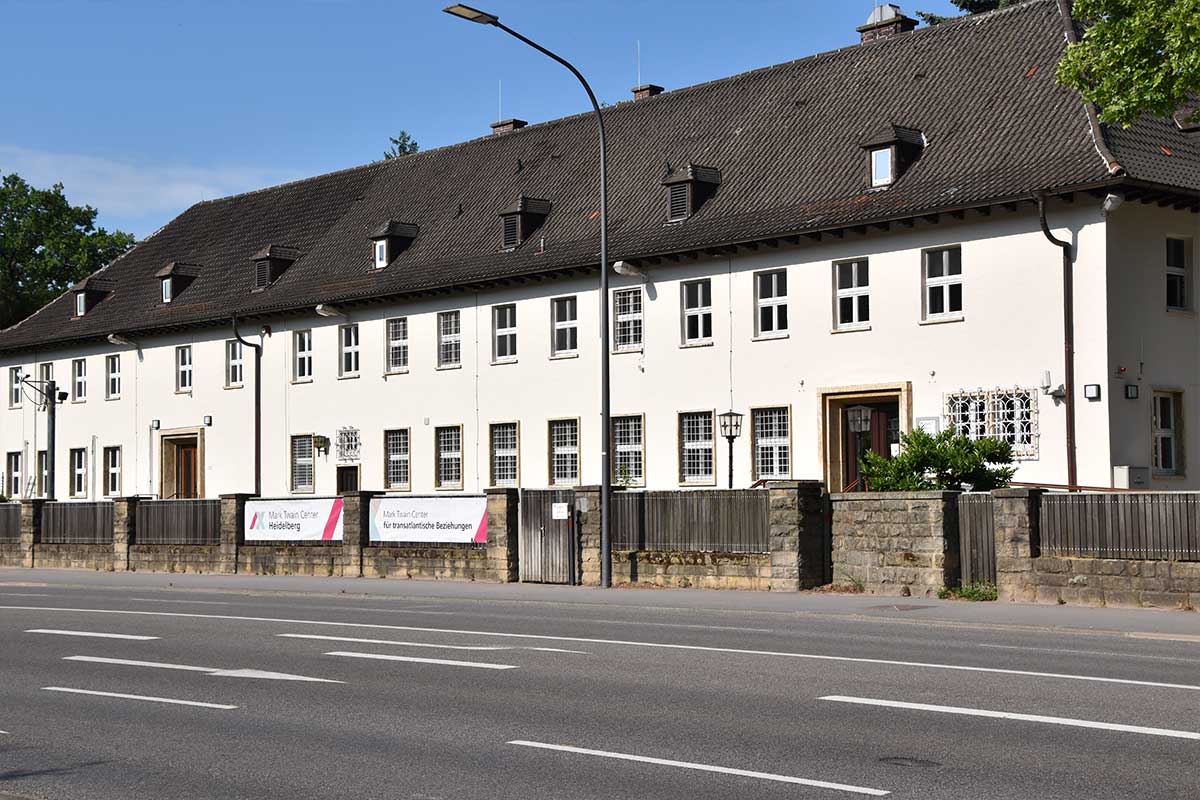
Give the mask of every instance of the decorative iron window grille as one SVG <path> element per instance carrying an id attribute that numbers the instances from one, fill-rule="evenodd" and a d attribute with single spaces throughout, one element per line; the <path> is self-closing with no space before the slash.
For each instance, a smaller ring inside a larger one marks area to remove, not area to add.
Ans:
<path id="1" fill-rule="evenodd" d="M 641 416 L 622 416 L 613 418 L 612 422 L 613 432 L 612 437 L 614 445 L 613 472 L 613 480 L 622 485 L 642 485 L 644 481 L 643 448 L 643 420 Z"/>
<path id="2" fill-rule="evenodd" d="M 552 485 L 577 485 L 579 481 L 579 433 L 577 420 L 558 420 L 549 422 L 549 429 L 551 448 L 551 470 L 550 481 Z"/>
<path id="3" fill-rule="evenodd" d="M 944 395 L 944 416 L 947 426 L 970 439 L 994 438 L 1011 444 L 1014 457 L 1020 460 L 1033 460 L 1039 457 L 1038 400 L 1037 390 L 1014 388 L 1008 389 L 998 388 L 990 390 L 963 391 Z"/>
<path id="4" fill-rule="evenodd" d="M 491 427 L 492 469 L 492 484 L 497 487 L 514 487 L 518 485 L 518 423 L 495 423 Z"/>
<path id="5" fill-rule="evenodd" d="M 336 430 L 336 436 L 337 458 L 339 462 L 356 462 L 360 460 L 360 432 L 357 428 L 347 427 Z"/>
<path id="6" fill-rule="evenodd" d="M 756 409 L 752 411 L 752 430 L 755 465 L 755 478 L 760 479 L 770 478 L 783 479 L 790 477 L 790 443 L 788 410 L 785 406 L 778 408 Z"/>
<path id="7" fill-rule="evenodd" d="M 713 412 L 699 412 L 697 413 L 683 413 L 679 415 L 680 441 L 680 475 L 682 483 L 711 483 L 714 479 Z"/>
<path id="8" fill-rule="evenodd" d="M 408 429 L 385 430 L 386 472 L 386 485 L 388 489 L 407 489 L 410 485 L 410 446 Z"/>
<path id="9" fill-rule="evenodd" d="M 435 437 L 437 472 L 437 488 L 461 488 L 463 482 L 462 441 L 462 428 L 458 426 L 436 427 Z"/>

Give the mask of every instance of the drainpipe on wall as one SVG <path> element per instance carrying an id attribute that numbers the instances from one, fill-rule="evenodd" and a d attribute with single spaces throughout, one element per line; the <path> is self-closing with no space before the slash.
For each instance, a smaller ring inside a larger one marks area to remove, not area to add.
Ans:
<path id="1" fill-rule="evenodd" d="M 1064 380 L 1066 428 L 1067 480 L 1068 490 L 1077 490 L 1078 486 L 1077 476 L 1074 367 L 1073 270 L 1072 245 L 1068 242 L 1057 238 L 1051 232 L 1047 222 L 1045 206 L 1046 195 L 1041 194 L 1036 197 L 1038 206 L 1040 226 L 1045 237 L 1053 244 L 1061 248 L 1062 254 L 1064 343 Z"/>
<path id="2" fill-rule="evenodd" d="M 238 329 L 237 318 L 233 317 L 231 321 L 234 337 L 245 347 L 251 347 L 254 351 L 254 496 L 261 496 L 261 490 L 262 412 L 262 390 L 261 373 L 262 345 L 253 343 L 243 338 Z"/>

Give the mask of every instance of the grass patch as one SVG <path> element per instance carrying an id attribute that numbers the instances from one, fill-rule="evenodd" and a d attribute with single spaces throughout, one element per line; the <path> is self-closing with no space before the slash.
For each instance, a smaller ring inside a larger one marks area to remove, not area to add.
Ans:
<path id="1" fill-rule="evenodd" d="M 974 601 L 996 601 L 998 596 L 996 584 L 988 582 L 977 582 L 954 588 L 942 587 L 938 592 L 939 599 L 948 599 L 953 598 Z"/>

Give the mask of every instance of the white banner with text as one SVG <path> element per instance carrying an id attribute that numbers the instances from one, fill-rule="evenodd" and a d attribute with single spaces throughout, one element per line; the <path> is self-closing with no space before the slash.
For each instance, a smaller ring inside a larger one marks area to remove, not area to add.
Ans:
<path id="1" fill-rule="evenodd" d="M 246 541 L 343 541 L 343 502 L 342 498 L 247 500 L 244 513 Z"/>
<path id="2" fill-rule="evenodd" d="M 370 501 L 370 542 L 381 542 L 487 543 L 487 498 L 483 496 L 437 496 L 433 497 L 377 497 Z"/>

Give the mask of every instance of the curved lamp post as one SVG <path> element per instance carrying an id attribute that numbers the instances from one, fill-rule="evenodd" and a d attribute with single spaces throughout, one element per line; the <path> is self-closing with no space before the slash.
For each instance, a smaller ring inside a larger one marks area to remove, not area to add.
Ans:
<path id="1" fill-rule="evenodd" d="M 554 60 L 569 70 L 582 85 L 591 103 L 598 128 L 600 160 L 599 188 L 600 198 L 600 270 L 601 388 L 601 518 L 600 556 L 601 560 L 601 585 L 606 588 L 611 586 L 611 559 L 610 516 L 609 509 L 611 494 L 610 442 L 610 405 L 608 281 L 607 212 L 607 163 L 604 122 L 600 107 L 588 82 L 572 64 L 551 51 L 502 24 L 497 16 L 462 4 L 456 4 L 443 9 L 446 13 L 473 22 L 496 27 Z"/>

